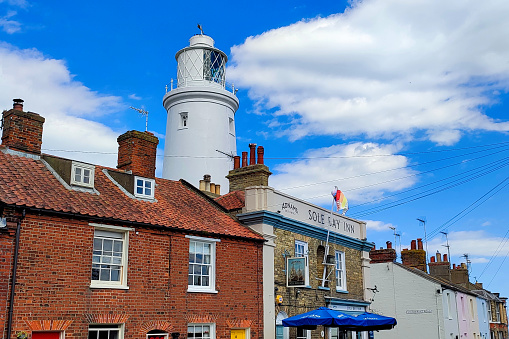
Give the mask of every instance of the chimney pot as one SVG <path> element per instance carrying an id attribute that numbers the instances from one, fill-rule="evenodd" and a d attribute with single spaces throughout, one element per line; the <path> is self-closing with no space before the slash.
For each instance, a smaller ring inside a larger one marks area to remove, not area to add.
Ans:
<path id="1" fill-rule="evenodd" d="M 236 169 L 240 168 L 240 156 L 234 156 L 234 169 Z"/>
<path id="2" fill-rule="evenodd" d="M 433 257 L 430 257 L 430 262 L 434 263 L 435 261 L 435 257 L 431 256 Z"/>
<path id="3" fill-rule="evenodd" d="M 259 146 L 257 150 L 257 154 L 258 156 L 257 160 L 257 164 L 264 164 L 264 150 L 263 146 Z"/>
<path id="4" fill-rule="evenodd" d="M 411 243 L 411 250 L 415 250 L 416 248 L 416 240 L 412 240 Z"/>
<path id="5" fill-rule="evenodd" d="M 441 262 L 442 261 L 440 252 L 437 251 L 436 256 L 436 260 L 437 262 Z"/>
<path id="6" fill-rule="evenodd" d="M 256 144 L 252 143 L 250 145 L 249 143 L 250 153 L 250 158 L 249 165 L 255 165 L 256 163 L 256 156 L 255 154 Z"/>
<path id="7" fill-rule="evenodd" d="M 456 264 L 453 264 L 453 269 L 456 269 Z"/>
<path id="8" fill-rule="evenodd" d="M 423 247 L 422 238 L 417 238 L 417 242 L 418 248 L 419 250 L 423 250 Z"/>
<path id="9" fill-rule="evenodd" d="M 210 191 L 211 193 L 215 193 L 215 183 L 210 183 Z"/>
<path id="10" fill-rule="evenodd" d="M 211 175 L 207 174 L 205 174 L 204 177 L 204 181 L 210 183 L 211 179 Z"/>
<path id="11" fill-rule="evenodd" d="M 242 167 L 246 167 L 248 164 L 247 160 L 248 152 L 242 152 Z"/>
<path id="12" fill-rule="evenodd" d="M 448 262 L 448 255 L 446 254 L 443 255 L 443 260 L 444 262 Z"/>
<path id="13" fill-rule="evenodd" d="M 24 100 L 17 98 L 19 99 L 13 99 L 13 109 L 21 111 L 23 111 L 23 104 Z"/>
<path id="14" fill-rule="evenodd" d="M 387 241 L 386 243 L 387 247 L 387 249 L 392 249 L 392 242 L 391 241 Z"/>
<path id="15" fill-rule="evenodd" d="M 204 180 L 200 180 L 199 183 L 199 187 L 200 191 L 205 191 L 205 182 Z"/>
<path id="16" fill-rule="evenodd" d="M 216 184 L 215 187 L 215 194 L 220 195 L 221 195 L 220 192 L 220 187 L 222 187 L 218 184 Z"/>

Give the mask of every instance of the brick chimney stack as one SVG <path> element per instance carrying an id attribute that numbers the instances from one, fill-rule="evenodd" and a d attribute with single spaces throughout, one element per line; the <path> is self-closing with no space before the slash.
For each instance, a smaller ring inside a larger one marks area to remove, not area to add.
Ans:
<path id="1" fill-rule="evenodd" d="M 36 113 L 23 111 L 23 99 L 14 99 L 13 108 L 3 112 L 3 122 L 2 145 L 15 150 L 40 155 L 41 153 L 43 126 L 45 119 Z"/>
<path id="2" fill-rule="evenodd" d="M 430 259 L 430 263 L 428 264 L 429 272 L 432 276 L 450 281 L 451 280 L 450 265 L 446 254 L 443 255 L 443 261 L 441 254 L 437 250 L 436 256 L 432 256 Z"/>
<path id="3" fill-rule="evenodd" d="M 396 250 L 392 248 L 392 243 L 389 241 L 387 241 L 387 248 L 385 249 L 384 250 L 382 246 L 378 251 L 375 247 L 369 252 L 370 260 L 371 258 L 371 263 L 376 263 L 395 262 L 397 257 Z"/>
<path id="4" fill-rule="evenodd" d="M 248 152 L 242 152 L 242 167 L 240 167 L 241 160 L 239 156 L 234 157 L 234 169 L 230 171 L 226 178 L 229 179 L 229 191 L 245 190 L 244 189 L 251 186 L 268 186 L 268 177 L 272 174 L 264 163 L 264 148 L 260 145 L 256 150 L 256 144 L 249 144 L 250 151 L 249 158 L 249 165 L 248 162 Z"/>
<path id="5" fill-rule="evenodd" d="M 427 273 L 426 262 L 426 252 L 423 250 L 422 239 L 418 237 L 416 245 L 416 240 L 411 240 L 411 250 L 403 249 L 401 253 L 401 257 L 403 265 L 419 269 Z"/>
<path id="6" fill-rule="evenodd" d="M 121 135 L 116 139 L 119 145 L 118 156 L 118 163 L 117 168 L 122 170 L 131 171 L 135 175 L 136 175 L 148 178 L 155 178 L 156 160 L 157 146 L 159 142 L 158 138 L 149 132 L 141 132 L 132 130 Z"/>
<path id="7" fill-rule="evenodd" d="M 463 263 L 460 264 L 462 265 L 455 266 L 457 265 L 452 266 L 455 267 L 450 271 L 451 277 L 451 282 L 462 286 L 465 287 L 468 285 L 469 279 L 467 266 Z"/>

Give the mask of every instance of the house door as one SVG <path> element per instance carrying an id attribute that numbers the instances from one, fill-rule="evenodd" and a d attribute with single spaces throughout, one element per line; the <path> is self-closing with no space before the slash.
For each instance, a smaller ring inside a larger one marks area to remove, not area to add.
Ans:
<path id="1" fill-rule="evenodd" d="M 32 339 L 60 339 L 60 332 L 33 332 L 32 335 Z"/>
<path id="2" fill-rule="evenodd" d="M 231 332 L 231 339 L 246 339 L 246 331 L 242 329 L 232 329 Z"/>

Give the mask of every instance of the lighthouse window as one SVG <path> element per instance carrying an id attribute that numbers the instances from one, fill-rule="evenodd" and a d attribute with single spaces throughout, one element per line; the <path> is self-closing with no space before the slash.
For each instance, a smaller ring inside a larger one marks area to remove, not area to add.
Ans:
<path id="1" fill-rule="evenodd" d="M 180 113 L 180 119 L 179 128 L 187 128 L 188 126 L 188 113 L 186 112 L 182 112 L 184 113 Z"/>
<path id="2" fill-rule="evenodd" d="M 203 58 L 204 62 L 203 75 L 205 80 L 208 80 L 214 82 L 219 83 L 224 85 L 224 70 L 226 61 L 222 54 L 216 51 L 212 50 L 204 50 L 204 54 Z"/>

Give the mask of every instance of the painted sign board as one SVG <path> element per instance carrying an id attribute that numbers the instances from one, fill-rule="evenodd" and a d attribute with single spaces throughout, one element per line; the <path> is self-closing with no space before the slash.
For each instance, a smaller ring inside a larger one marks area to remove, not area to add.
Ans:
<path id="1" fill-rule="evenodd" d="M 277 191 L 273 191 L 273 196 L 269 199 L 270 203 L 267 209 L 281 214 L 286 217 L 296 220 L 353 238 L 360 239 L 365 238 L 365 228 L 362 232 L 361 229 L 366 225 L 355 219 L 349 218 L 321 207 L 317 206 Z"/>

